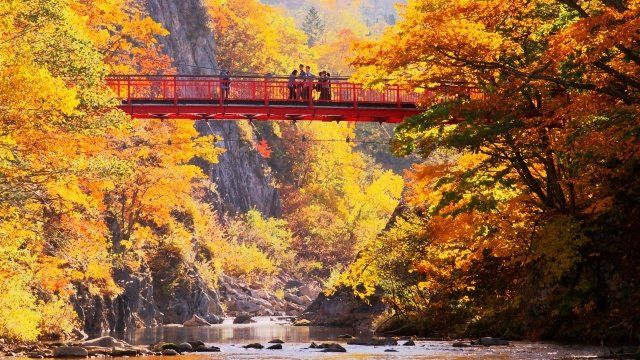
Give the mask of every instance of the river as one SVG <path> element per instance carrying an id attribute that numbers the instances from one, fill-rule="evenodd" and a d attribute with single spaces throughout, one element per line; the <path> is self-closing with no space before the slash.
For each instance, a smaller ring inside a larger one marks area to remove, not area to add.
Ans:
<path id="1" fill-rule="evenodd" d="M 337 339 L 338 335 L 354 333 L 349 329 L 322 327 L 295 327 L 285 322 L 273 321 L 267 318 L 258 318 L 258 323 L 243 325 L 234 325 L 229 320 L 222 324 L 209 327 L 186 327 L 170 326 L 142 329 L 122 334 L 110 334 L 135 345 L 148 345 L 162 341 L 176 343 L 197 340 L 222 348 L 220 353 L 181 356 L 176 359 L 193 360 L 240 359 L 360 359 L 364 360 L 385 359 L 460 359 L 464 358 L 481 359 L 549 359 L 592 358 L 603 352 L 597 347 L 560 345 L 551 343 L 513 342 L 510 346 L 453 348 L 450 341 L 416 341 L 416 346 L 386 346 L 382 347 L 346 345 L 346 340 Z M 324 342 L 339 342 L 347 349 L 347 353 L 323 353 L 318 350 L 308 348 L 312 341 L 317 343 Z M 268 340 L 279 339 L 285 341 L 282 350 L 269 350 L 243 349 L 242 345 L 257 342 L 267 345 Z M 398 352 L 384 352 L 392 349 Z"/>

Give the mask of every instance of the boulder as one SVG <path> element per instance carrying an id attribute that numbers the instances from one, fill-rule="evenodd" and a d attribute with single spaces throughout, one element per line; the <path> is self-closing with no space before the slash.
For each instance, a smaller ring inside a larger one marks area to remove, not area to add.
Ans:
<path id="1" fill-rule="evenodd" d="M 78 346 L 61 346 L 53 349 L 53 357 L 60 358 L 85 358 L 88 356 L 88 352 L 85 348 Z"/>
<path id="2" fill-rule="evenodd" d="M 292 293 L 286 292 L 284 296 L 284 299 L 287 301 L 292 302 L 298 305 L 304 305 L 305 303 L 305 301 L 300 297 Z"/>
<path id="3" fill-rule="evenodd" d="M 172 343 L 164 343 L 162 342 L 157 344 L 153 347 L 154 351 L 163 352 L 161 351 L 169 349 L 171 350 L 176 350 L 174 351 L 178 352 L 178 347 L 176 344 Z"/>
<path id="4" fill-rule="evenodd" d="M 469 347 L 470 345 L 466 343 L 459 341 L 452 343 L 452 347 L 460 348 Z"/>
<path id="5" fill-rule="evenodd" d="M 293 326 L 309 326 L 311 322 L 309 320 L 305 319 L 298 319 L 293 322 Z"/>
<path id="6" fill-rule="evenodd" d="M 162 351 L 162 355 L 167 356 L 175 356 L 180 354 L 176 351 L 177 350 L 172 349 L 166 349 Z"/>
<path id="7" fill-rule="evenodd" d="M 218 347 L 216 347 L 214 346 L 208 347 L 205 345 L 201 345 L 195 348 L 196 353 L 197 352 L 219 352 L 222 350 Z"/>
<path id="8" fill-rule="evenodd" d="M 130 345 L 125 342 L 117 339 L 110 336 L 104 336 L 98 338 L 92 339 L 82 342 L 83 347 L 93 346 L 100 347 L 126 347 Z"/>
<path id="9" fill-rule="evenodd" d="M 88 339 L 89 336 L 81 329 L 75 328 L 73 328 L 70 335 L 71 335 L 72 338 L 77 341 L 83 341 L 87 339 Z"/>
<path id="10" fill-rule="evenodd" d="M 201 317 L 195 314 L 190 318 L 192 319 L 186 320 L 183 324 L 183 326 L 191 327 L 210 326 L 211 324 L 207 321 Z"/>
<path id="11" fill-rule="evenodd" d="M 301 296 L 306 296 L 311 299 L 315 299 L 321 291 L 320 287 L 312 285 L 304 285 L 299 288 L 298 291 Z"/>
<path id="12" fill-rule="evenodd" d="M 416 345 L 414 341 L 413 340 L 409 340 L 407 341 L 402 345 L 405 346 L 414 346 Z"/>
<path id="13" fill-rule="evenodd" d="M 208 314 L 208 315 L 204 317 L 206 321 L 210 323 L 211 324 L 221 324 L 224 322 L 224 318 L 223 317 L 212 314 Z"/>
<path id="14" fill-rule="evenodd" d="M 241 314 L 237 316 L 236 316 L 233 321 L 233 324 L 248 324 L 257 322 L 252 318 L 252 316 L 248 314 Z"/>
<path id="15" fill-rule="evenodd" d="M 272 340 L 268 342 L 271 344 L 281 344 L 286 343 L 283 340 L 279 339 L 272 339 Z"/>
<path id="16" fill-rule="evenodd" d="M 254 298 L 258 298 L 262 299 L 267 300 L 271 298 L 270 294 L 264 289 L 260 289 L 256 290 L 251 290 L 251 296 Z"/>
<path id="17" fill-rule="evenodd" d="M 291 302 L 285 302 L 284 307 L 286 313 L 291 314 L 299 314 L 303 312 L 304 311 L 304 307 L 295 303 Z"/>
<path id="18" fill-rule="evenodd" d="M 205 346 L 205 343 L 201 341 L 186 341 L 193 347 L 191 348 L 195 349 L 201 346 Z"/>
<path id="19" fill-rule="evenodd" d="M 240 312 L 253 313 L 257 313 L 261 310 L 261 306 L 256 304 L 252 302 L 242 300 L 239 300 L 235 301 L 235 307 L 236 311 Z"/>
<path id="20" fill-rule="evenodd" d="M 112 347 L 108 347 L 88 346 L 84 346 L 84 347 L 88 352 L 88 356 L 91 357 L 103 355 L 108 355 L 110 356 L 113 348 Z"/>
<path id="21" fill-rule="evenodd" d="M 398 352 L 397 350 L 393 349 L 385 349 L 384 352 Z"/>
<path id="22" fill-rule="evenodd" d="M 243 346 L 243 348 L 248 349 L 262 349 L 265 347 L 262 344 L 258 343 L 253 343 Z"/>
<path id="23" fill-rule="evenodd" d="M 376 338 L 364 337 L 362 338 L 355 338 L 347 342 L 348 345 L 373 346 L 394 346 L 398 345 L 397 341 L 392 338 Z"/>
<path id="24" fill-rule="evenodd" d="M 471 341 L 471 345 L 492 346 L 504 346 L 509 345 L 509 341 L 498 338 L 488 337 L 483 337 L 477 340 Z"/>
<path id="25" fill-rule="evenodd" d="M 125 357 L 123 356 L 131 357 L 139 355 L 141 353 L 137 350 L 132 348 L 125 348 L 115 347 L 113 348 L 112 348 L 109 354 L 110 356 L 117 357 Z"/>
<path id="26" fill-rule="evenodd" d="M 274 344 L 268 347 L 267 348 L 267 349 L 272 350 L 279 350 L 283 349 L 283 348 L 282 344 Z"/>
<path id="27" fill-rule="evenodd" d="M 41 351 L 30 351 L 32 352 L 28 352 L 25 354 L 28 358 L 37 359 L 43 359 L 45 356 L 46 358 L 46 353 L 45 353 Z"/>
<path id="28" fill-rule="evenodd" d="M 182 353 L 185 352 L 192 352 L 193 350 L 193 348 L 191 344 L 187 342 L 184 342 L 179 344 L 178 343 L 177 348 L 178 352 Z"/>
<path id="29" fill-rule="evenodd" d="M 346 350 L 344 347 L 337 343 L 326 343 L 321 345 L 318 347 L 323 349 L 322 352 L 346 352 Z"/>

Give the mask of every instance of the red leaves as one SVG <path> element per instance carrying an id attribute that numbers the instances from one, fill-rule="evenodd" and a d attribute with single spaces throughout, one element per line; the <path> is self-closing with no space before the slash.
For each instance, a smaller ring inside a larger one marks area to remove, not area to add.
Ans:
<path id="1" fill-rule="evenodd" d="M 270 156 L 272 152 L 272 150 L 268 143 L 265 139 L 261 139 L 256 145 L 256 149 L 259 154 L 264 158 L 270 158 Z"/>

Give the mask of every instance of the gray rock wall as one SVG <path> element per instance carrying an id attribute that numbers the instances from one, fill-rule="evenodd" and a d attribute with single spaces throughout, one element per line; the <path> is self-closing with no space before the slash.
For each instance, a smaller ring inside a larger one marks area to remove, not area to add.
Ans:
<path id="1" fill-rule="evenodd" d="M 213 203 L 217 209 L 232 213 L 242 213 L 254 207 L 267 216 L 279 216 L 281 212 L 280 196 L 278 190 L 272 186 L 272 178 L 267 171 L 268 167 L 264 159 L 248 144 L 238 141 L 240 137 L 237 123 L 233 121 L 211 121 L 209 125 L 201 121 L 196 127 L 203 134 L 217 134 L 225 140 L 219 144 L 227 150 L 220 158 L 218 164 L 199 163 L 216 185 L 217 191 L 209 194 L 209 201 Z M 149 13 L 171 33 L 160 40 L 166 52 L 174 61 L 174 65 L 182 75 L 219 75 L 216 61 L 214 37 L 208 27 L 208 20 L 206 12 L 200 0 L 149 0 Z"/>

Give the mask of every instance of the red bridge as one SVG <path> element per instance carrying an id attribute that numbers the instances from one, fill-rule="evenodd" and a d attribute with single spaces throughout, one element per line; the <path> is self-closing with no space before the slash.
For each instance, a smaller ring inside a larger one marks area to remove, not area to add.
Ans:
<path id="1" fill-rule="evenodd" d="M 330 100 L 320 100 L 318 91 L 313 90 L 313 96 L 307 99 L 289 99 L 289 91 L 287 78 L 279 77 L 232 76 L 227 97 L 220 94 L 225 82 L 220 76 L 194 76 L 172 75 L 153 76 L 128 75 L 107 77 L 107 83 L 122 100 L 121 109 L 136 118 L 186 119 L 240 119 L 263 120 L 303 120 L 381 122 L 395 123 L 400 122 L 405 118 L 420 113 L 416 103 L 422 95 L 395 85 L 388 85 L 382 90 L 365 89 L 361 84 L 352 83 L 344 79 L 332 79 L 330 86 Z M 301 85 L 313 87 L 315 83 L 309 82 Z"/>
<path id="2" fill-rule="evenodd" d="M 220 76 L 148 75 L 108 76 L 107 83 L 122 100 L 121 109 L 136 118 L 185 119 L 207 119 L 294 120 L 345 121 L 398 123 L 407 117 L 421 113 L 417 105 L 419 99 L 428 99 L 432 102 L 444 101 L 460 95 L 476 98 L 483 95 L 473 89 L 457 86 L 445 86 L 420 94 L 411 89 L 407 89 L 397 85 L 387 85 L 381 90 L 366 89 L 360 84 L 350 82 L 346 79 L 332 79 L 329 90 L 330 95 L 329 99 L 319 99 L 319 92 L 314 90 L 313 96 L 306 99 L 289 99 L 288 79 L 284 77 L 254 76 L 232 76 L 227 96 L 220 96 L 225 82 Z M 300 85 L 312 87 L 317 83 L 308 82 Z"/>

